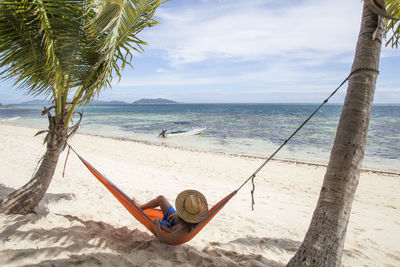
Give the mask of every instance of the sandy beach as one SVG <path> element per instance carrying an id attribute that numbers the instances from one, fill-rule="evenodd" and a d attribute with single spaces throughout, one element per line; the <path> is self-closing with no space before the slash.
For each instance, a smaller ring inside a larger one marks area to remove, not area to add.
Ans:
<path id="1" fill-rule="evenodd" d="M 66 152 L 60 157 L 56 172 L 47 194 L 40 204 L 35 214 L 22 215 L 0 215 L 0 266 L 285 266 L 303 240 L 315 207 L 326 168 L 321 166 L 273 160 L 256 177 L 255 210 L 251 209 L 251 184 L 246 185 L 206 227 L 192 240 L 184 245 L 173 247 L 161 243 L 144 227 L 131 216 L 121 205 L 89 172 L 74 154 L 70 154 L 64 178 L 62 175 Z M 131 141 L 77 134 L 70 142 L 76 151 L 125 192 L 143 202 L 162 194 L 173 203 L 177 194 L 186 189 L 195 189 L 204 193 L 210 204 L 214 204 L 241 185 L 264 160 L 261 159 L 217 153 L 195 151 Z M 400 266 L 400 175 L 365 171 L 361 175 L 348 228 L 342 262 L 343 266 Z M 4 125 L 0 125 L 0 197 L 3 197 L 29 180 L 45 149 L 41 136 L 33 137 L 37 129 Z"/>

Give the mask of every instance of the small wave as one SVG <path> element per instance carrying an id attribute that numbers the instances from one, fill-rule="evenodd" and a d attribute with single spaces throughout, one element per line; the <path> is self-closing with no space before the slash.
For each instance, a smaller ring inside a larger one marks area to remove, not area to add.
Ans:
<path id="1" fill-rule="evenodd" d="M 17 120 L 21 118 L 22 117 L 17 116 L 15 117 L 8 118 L 2 119 L 0 119 L 0 121 L 4 122 Z"/>

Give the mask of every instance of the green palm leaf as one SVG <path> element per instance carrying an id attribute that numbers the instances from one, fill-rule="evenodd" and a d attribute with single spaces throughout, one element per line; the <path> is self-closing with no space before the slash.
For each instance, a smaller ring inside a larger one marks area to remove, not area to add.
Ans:
<path id="1" fill-rule="evenodd" d="M 385 31 L 386 35 L 390 35 L 387 40 L 386 45 L 386 46 L 390 45 L 394 48 L 398 48 L 400 36 L 400 21 L 398 20 L 389 20 Z M 400 0 L 386 0 L 386 9 L 388 13 L 395 17 L 400 19 Z"/>
<path id="2" fill-rule="evenodd" d="M 86 86 L 92 88 L 83 95 L 86 102 L 90 101 L 92 94 L 98 94 L 100 90 L 106 86 L 110 86 L 113 77 L 113 73 L 120 79 L 121 73 L 125 66 L 129 65 L 133 55 L 131 51 L 142 52 L 142 45 L 146 43 L 138 38 L 136 35 L 146 27 L 154 26 L 158 23 L 153 19 L 155 11 L 162 2 L 153 0 L 140 0 L 134 1 L 130 0 L 126 1 L 119 0 L 109 1 L 105 0 L 100 2 L 98 6 L 99 11 L 96 17 L 90 20 L 86 26 L 88 35 L 94 40 L 98 40 L 97 51 L 101 57 L 97 60 L 97 65 L 92 70 L 91 76 L 96 76 L 97 80 L 90 80 L 91 84 Z"/>
<path id="3" fill-rule="evenodd" d="M 143 52 L 142 45 L 147 44 L 138 38 L 137 34 L 145 28 L 153 26 L 157 23 L 154 19 L 155 11 L 162 2 L 157 0 L 33 0 L 13 0 L 9 1 L 0 1 L 0 69 L 0 77 L 4 79 L 12 79 L 15 85 L 36 96 L 41 95 L 51 99 L 56 105 L 56 114 L 63 117 L 66 127 L 75 109 L 78 104 L 87 104 L 100 93 L 102 89 L 110 87 L 112 81 L 115 76 L 120 79 L 122 71 L 126 65 L 130 65 L 134 52 Z M 67 103 L 67 99 L 72 99 L 72 103 Z"/>

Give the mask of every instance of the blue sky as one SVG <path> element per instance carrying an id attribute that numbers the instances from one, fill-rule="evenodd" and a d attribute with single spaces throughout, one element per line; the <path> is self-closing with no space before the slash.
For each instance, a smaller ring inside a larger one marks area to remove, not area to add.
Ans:
<path id="1" fill-rule="evenodd" d="M 142 98 L 165 98 L 188 103 L 258 103 L 262 102 L 289 103 L 293 102 L 310 103 L 321 102 L 340 84 L 350 71 L 361 20 L 362 2 L 358 0 L 298 0 L 171 0 L 158 9 L 157 16 L 160 24 L 141 33 L 139 37 L 150 44 L 144 47 L 144 53 L 136 55 L 133 60 L 134 70 L 127 67 L 120 82 L 109 89 L 103 91 L 99 100 L 120 100 L 132 102 Z M 399 85 L 400 51 L 389 48 L 383 48 L 375 98 L 375 103 L 400 103 Z M 33 99 L 21 90 L 12 88 L 10 83 L 0 81 L 0 104 L 18 103 Z M 330 102 L 343 102 L 345 87 Z"/>

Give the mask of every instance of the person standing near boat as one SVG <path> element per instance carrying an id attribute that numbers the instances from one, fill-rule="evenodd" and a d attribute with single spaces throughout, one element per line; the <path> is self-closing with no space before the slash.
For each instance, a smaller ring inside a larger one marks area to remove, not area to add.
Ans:
<path id="1" fill-rule="evenodd" d="M 166 135 L 167 129 L 162 129 L 161 134 L 160 132 L 159 137 L 162 136 L 160 137 L 166 138 Z"/>

